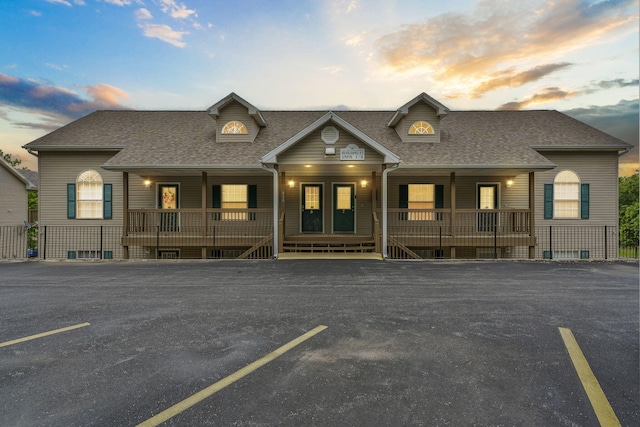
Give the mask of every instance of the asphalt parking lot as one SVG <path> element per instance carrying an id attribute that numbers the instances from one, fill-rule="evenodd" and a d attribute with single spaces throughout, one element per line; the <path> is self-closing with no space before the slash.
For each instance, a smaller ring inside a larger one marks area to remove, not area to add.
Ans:
<path id="1" fill-rule="evenodd" d="M 475 262 L 387 262 L 364 260 L 312 260 L 305 261 L 117 262 L 0 262 L 0 426 L 132 426 L 144 423 L 189 398 L 193 405 L 173 410 L 162 426 L 305 426 L 494 425 L 517 426 L 599 426 L 596 411 L 580 380 L 558 328 L 570 329 L 622 426 L 640 425 L 639 292 L 637 263 Z M 230 380 L 194 404 L 192 397 L 322 324 L 325 328 L 235 381 Z M 23 341 L 19 339 L 68 327 L 75 328 Z"/>

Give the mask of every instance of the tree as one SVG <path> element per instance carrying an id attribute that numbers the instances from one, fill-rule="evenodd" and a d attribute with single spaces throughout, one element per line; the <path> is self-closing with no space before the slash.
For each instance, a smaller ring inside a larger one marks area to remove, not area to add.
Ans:
<path id="1" fill-rule="evenodd" d="M 20 159 L 16 158 L 14 159 L 11 153 L 4 153 L 2 149 L 0 149 L 0 158 L 1 158 L 12 166 L 15 167 L 21 164 L 22 162 Z"/>
<path id="2" fill-rule="evenodd" d="M 640 197 L 639 174 L 619 178 L 619 197 L 620 247 L 636 247 L 639 245 L 640 221 L 639 213 Z"/>

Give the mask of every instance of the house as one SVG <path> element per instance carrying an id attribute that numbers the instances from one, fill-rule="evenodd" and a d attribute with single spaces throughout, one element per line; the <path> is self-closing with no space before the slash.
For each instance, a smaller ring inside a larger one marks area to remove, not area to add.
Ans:
<path id="1" fill-rule="evenodd" d="M 29 170 L 20 170 L 16 169 L 0 158 L 0 199 L 2 202 L 0 205 L 0 226 L 24 226 L 25 221 L 29 223 L 28 195 L 30 191 L 37 191 L 37 173 Z"/>
<path id="2" fill-rule="evenodd" d="M 617 250 L 617 182 L 618 158 L 630 145 L 556 111 L 453 111 L 424 92 L 394 111 L 262 111 L 233 92 L 204 111 L 97 111 L 24 146 L 38 156 L 40 179 L 40 234 L 46 245 L 40 256 L 71 258 L 272 258 L 292 252 L 372 252 L 387 258 L 614 258 Z"/>

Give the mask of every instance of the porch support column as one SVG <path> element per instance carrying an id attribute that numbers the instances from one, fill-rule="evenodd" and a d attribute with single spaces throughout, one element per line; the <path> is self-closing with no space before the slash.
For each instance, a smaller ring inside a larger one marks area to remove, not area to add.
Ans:
<path id="1" fill-rule="evenodd" d="M 129 177 L 127 172 L 123 172 L 123 240 L 127 237 L 128 233 L 129 225 L 129 196 L 128 192 L 129 184 Z M 123 259 L 129 259 L 129 249 L 128 245 L 123 244 Z"/>
<path id="2" fill-rule="evenodd" d="M 201 249 L 201 256 L 203 260 L 207 258 L 206 240 L 207 234 L 207 174 L 204 170 L 202 173 L 201 194 L 201 217 L 202 235 L 203 241 Z"/>
<path id="3" fill-rule="evenodd" d="M 450 208 L 451 212 L 450 223 L 451 230 L 450 232 L 452 243 L 455 241 L 456 231 L 456 179 L 455 172 L 450 172 Z M 453 260 L 456 256 L 456 247 L 451 245 L 450 250 L 450 256 Z"/>
<path id="4" fill-rule="evenodd" d="M 536 239 L 535 228 L 535 173 L 530 171 L 529 176 L 529 219 L 530 237 L 529 256 L 530 260 L 535 258 L 535 244 Z"/>

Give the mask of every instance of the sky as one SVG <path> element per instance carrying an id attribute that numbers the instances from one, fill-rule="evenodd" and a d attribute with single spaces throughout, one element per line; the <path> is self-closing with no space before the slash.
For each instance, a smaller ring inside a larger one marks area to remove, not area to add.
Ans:
<path id="1" fill-rule="evenodd" d="M 23 161 L 22 167 L 37 168 L 37 160 L 20 146 L 98 109 L 177 110 L 204 110 L 233 91 L 262 110 L 320 109 L 395 110 L 424 91 L 452 110 L 544 109 L 561 111 L 634 145 L 635 149 L 621 158 L 621 175 L 633 173 L 638 167 L 639 0 L 223 0 L 0 0 L 0 149 Z"/>

